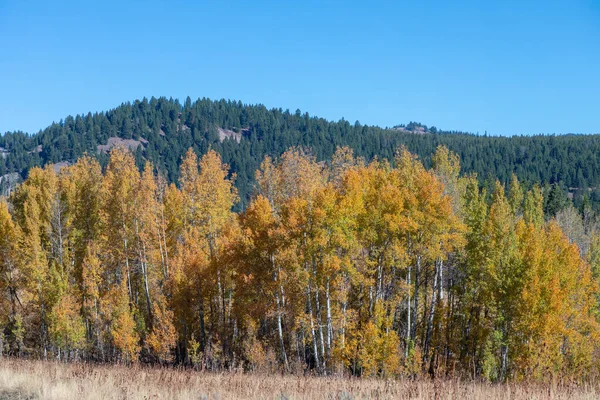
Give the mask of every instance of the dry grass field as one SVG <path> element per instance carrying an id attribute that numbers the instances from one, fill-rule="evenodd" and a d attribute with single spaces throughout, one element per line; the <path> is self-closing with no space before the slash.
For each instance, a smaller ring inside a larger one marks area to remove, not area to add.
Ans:
<path id="1" fill-rule="evenodd" d="M 545 386 L 526 384 L 491 384 L 453 380 L 409 380 L 354 379 L 341 377 L 318 377 L 231 373 L 211 373 L 186 370 L 76 364 L 62 364 L 54 362 L 26 361 L 5 359 L 0 362 L 0 399 L 55 399 L 65 400 L 88 399 L 244 399 L 484 399 L 488 400 L 505 399 L 600 399 L 600 390 L 596 385 L 578 386 L 555 385 Z"/>

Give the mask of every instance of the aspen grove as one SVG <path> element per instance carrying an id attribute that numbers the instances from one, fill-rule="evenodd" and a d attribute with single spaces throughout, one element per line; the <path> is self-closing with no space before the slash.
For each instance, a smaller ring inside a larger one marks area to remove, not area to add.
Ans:
<path id="1" fill-rule="evenodd" d="M 116 147 L 104 172 L 94 157 L 85 156 L 57 173 L 50 167 L 31 169 L 26 180 L 7 198 L 0 200 L 0 353 L 17 357 L 131 363 L 178 364 L 208 370 L 279 370 L 283 372 L 369 376 L 417 375 L 482 377 L 491 381 L 508 380 L 590 379 L 597 377 L 600 364 L 599 289 L 600 241 L 594 233 L 585 249 L 569 238 L 555 219 L 544 219 L 542 188 L 524 189 L 515 177 L 508 188 L 497 183 L 492 192 L 481 189 L 475 176 L 462 176 L 458 157 L 443 146 L 436 150 L 431 171 L 404 148 L 398 149 L 394 160 L 363 161 L 346 148 L 339 148 L 328 163 L 319 162 L 305 150 L 293 147 L 277 159 L 265 158 L 256 174 L 254 196 L 241 214 L 231 211 L 238 200 L 233 177 L 217 152 L 209 150 L 200 160 L 190 148 L 181 163 L 178 185 L 166 183 L 149 162 L 140 173 L 130 152 Z"/>

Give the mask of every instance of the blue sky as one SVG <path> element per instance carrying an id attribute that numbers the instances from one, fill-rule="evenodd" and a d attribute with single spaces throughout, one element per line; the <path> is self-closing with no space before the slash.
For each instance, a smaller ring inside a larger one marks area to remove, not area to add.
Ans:
<path id="1" fill-rule="evenodd" d="M 226 98 L 303 111 L 330 119 L 390 126 L 412 120 L 446 129 L 495 134 L 600 133 L 600 0 L 542 1 L 350 1 L 140 1 L 51 2 L 0 0 L 0 132 L 17 129 L 32 133 L 68 115 L 110 109 L 125 101 L 154 96 Z"/>

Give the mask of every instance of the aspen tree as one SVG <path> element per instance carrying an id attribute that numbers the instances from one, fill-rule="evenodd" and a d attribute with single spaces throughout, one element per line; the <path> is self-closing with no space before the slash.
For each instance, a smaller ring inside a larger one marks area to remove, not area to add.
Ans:
<path id="1" fill-rule="evenodd" d="M 8 205 L 4 199 L 0 199 L 0 311 L 0 329 L 10 333 L 4 339 L 8 341 L 8 349 L 9 353 L 19 352 L 17 348 L 19 344 L 15 334 L 18 327 L 18 320 L 22 320 L 22 305 L 21 300 L 25 286 L 25 277 L 19 265 L 18 246 L 20 239 L 20 231 L 17 225 L 13 221 L 12 217 L 9 212 Z M 4 352 L 4 346 L 0 350 L 0 354 Z"/>

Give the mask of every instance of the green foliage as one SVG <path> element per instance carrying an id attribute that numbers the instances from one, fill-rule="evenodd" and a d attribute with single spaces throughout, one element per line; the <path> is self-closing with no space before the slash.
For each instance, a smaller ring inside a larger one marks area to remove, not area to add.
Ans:
<path id="1" fill-rule="evenodd" d="M 292 146 L 309 147 L 319 161 L 330 159 L 338 146 L 349 146 L 357 156 L 370 160 L 374 157 L 393 159 L 395 149 L 401 145 L 420 157 L 426 167 L 432 166 L 432 156 L 439 144 L 460 156 L 463 173 L 477 173 L 480 184 L 492 186 L 496 179 L 507 186 L 513 173 L 527 188 L 536 183 L 552 185 L 552 195 L 547 197 L 546 211 L 552 216 L 559 210 L 566 188 L 575 193 L 575 201 L 580 201 L 589 188 L 600 187 L 600 164 L 596 155 L 600 152 L 600 135 L 530 136 L 499 137 L 481 136 L 459 132 L 446 132 L 413 122 L 388 129 L 340 120 L 335 122 L 283 109 L 268 109 L 262 105 L 247 105 L 237 101 L 199 99 L 193 102 L 188 98 L 183 105 L 177 100 L 160 97 L 125 103 L 110 111 L 65 118 L 34 135 L 28 135 L 22 132 L 8 132 L 0 137 L 0 147 L 9 152 L 5 158 L 0 157 L 0 176 L 15 171 L 25 178 L 31 167 L 64 161 L 73 162 L 86 152 L 97 157 L 104 166 L 108 160 L 107 155 L 98 153 L 97 145 L 107 145 L 109 138 L 133 139 L 141 142 L 134 153 L 139 169 L 147 159 L 171 182 L 177 182 L 180 162 L 187 149 L 191 147 L 201 156 L 211 148 L 221 154 L 223 160 L 237 176 L 236 183 L 241 200 L 238 207 L 245 208 L 253 192 L 255 171 L 266 154 L 276 158 Z M 594 204 L 600 204 L 600 193 L 592 192 L 590 199 Z"/>
<path id="2" fill-rule="evenodd" d="M 487 338 L 485 345 L 484 350 L 482 365 L 482 373 L 484 377 L 490 381 L 495 381 L 499 378 L 500 372 L 500 367 L 497 355 L 499 351 L 502 339 L 502 332 L 495 330 L 491 336 Z"/>

